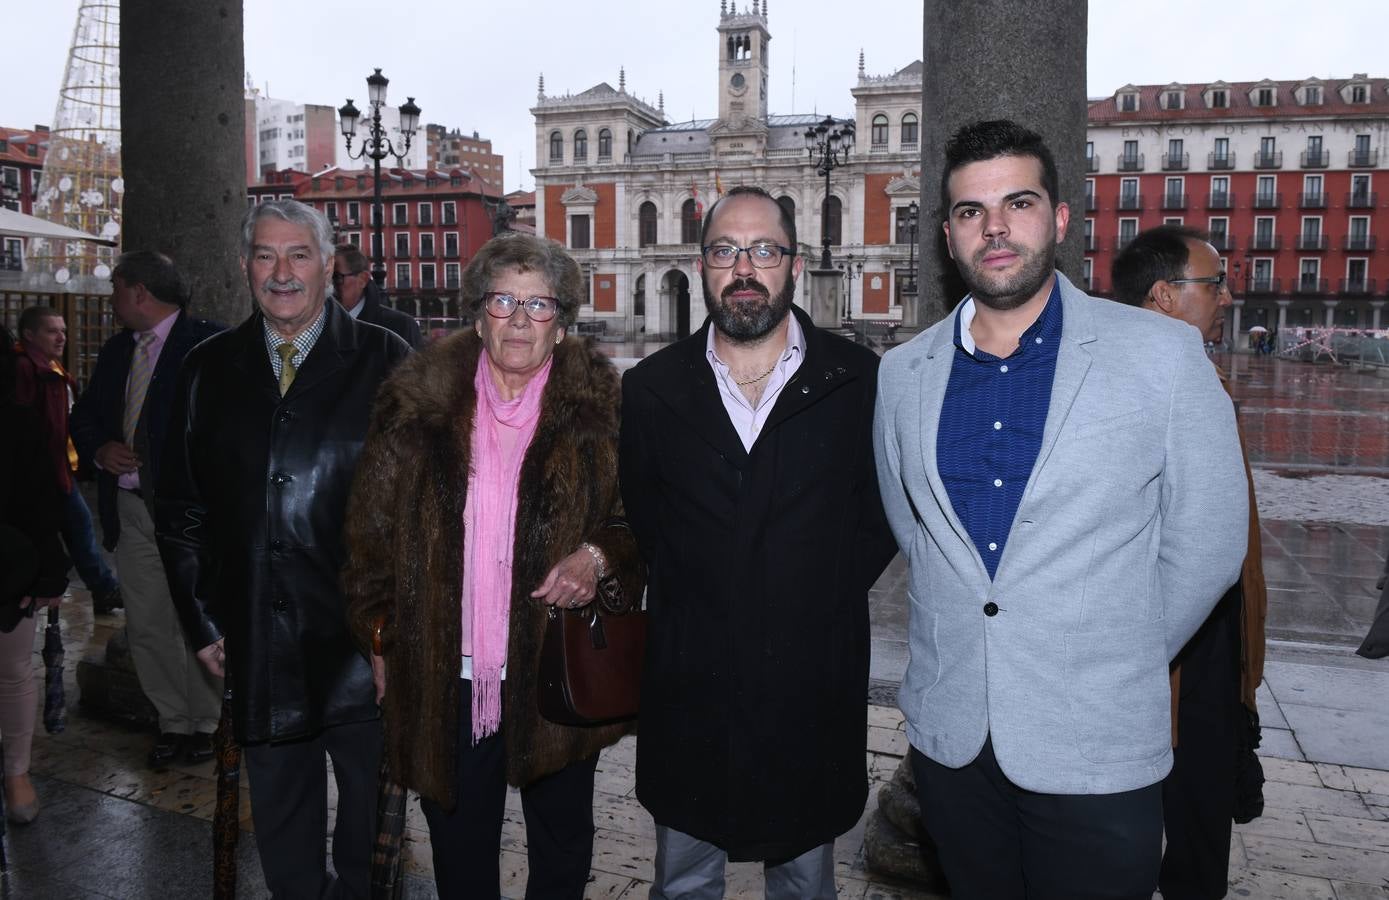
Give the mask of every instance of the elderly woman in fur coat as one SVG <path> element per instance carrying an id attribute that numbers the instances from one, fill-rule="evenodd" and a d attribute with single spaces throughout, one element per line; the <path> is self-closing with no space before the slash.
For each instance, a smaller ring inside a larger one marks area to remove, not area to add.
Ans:
<path id="1" fill-rule="evenodd" d="M 585 341 L 565 335 L 576 316 L 582 284 L 578 265 L 555 243 L 524 234 L 505 234 L 485 244 L 464 274 L 464 296 L 471 297 L 475 327 L 442 339 L 402 363 L 380 392 L 356 477 L 346 526 L 350 561 L 344 574 L 352 628 L 372 660 L 385 720 L 385 750 L 394 778 L 420 794 L 431 837 L 440 897 L 498 897 L 499 847 L 507 782 L 521 788 L 529 857 L 528 897 L 581 899 L 589 871 L 593 838 L 592 792 L 598 752 L 630 730 L 630 726 L 568 727 L 543 719 L 536 708 L 539 661 L 548 607 L 577 608 L 593 602 L 601 580 L 604 611 L 620 612 L 640 596 L 644 575 L 638 550 L 622 520 L 617 471 L 620 389 L 617 371 Z"/>

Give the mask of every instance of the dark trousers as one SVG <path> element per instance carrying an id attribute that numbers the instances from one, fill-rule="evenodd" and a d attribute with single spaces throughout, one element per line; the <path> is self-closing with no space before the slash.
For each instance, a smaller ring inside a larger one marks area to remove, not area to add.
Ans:
<path id="1" fill-rule="evenodd" d="M 257 846 L 267 886 L 275 900 L 328 897 L 368 898 L 370 862 L 376 829 L 376 808 L 382 740 L 379 720 L 328 727 L 312 738 L 291 742 L 248 745 L 244 748 Z M 336 881 L 325 871 L 325 835 L 327 831 L 327 771 L 325 756 L 331 759 L 338 792 L 336 821 L 333 833 L 332 852 Z"/>
<path id="2" fill-rule="evenodd" d="M 454 791 L 456 803 L 452 812 L 423 797 L 421 803 L 430 831 L 437 890 L 440 898 L 495 898 L 500 896 L 499 852 L 507 786 L 505 779 L 505 734 L 498 732 L 473 745 L 470 710 L 471 682 L 463 679 L 461 686 Z M 528 855 L 527 900 L 582 900 L 589 875 L 595 829 L 592 808 L 597 755 L 578 761 L 521 789 Z"/>
<path id="3" fill-rule="evenodd" d="M 1157 880 L 1161 850 L 1162 816 L 1160 784 L 1122 793 L 1095 795 L 1057 795 L 1026 791 L 1006 779 L 993 753 L 991 740 L 987 740 L 978 758 L 958 770 L 938 764 L 912 748 L 911 758 L 925 825 L 938 850 L 954 900 L 1151 900 Z"/>
<path id="4" fill-rule="evenodd" d="M 1238 586 L 1230 590 L 1176 658 L 1181 667 L 1177 733 L 1173 770 L 1162 784 L 1166 841 L 1159 882 L 1164 900 L 1216 900 L 1226 896 L 1233 810 L 1235 805 L 1239 731 L 1245 721 L 1240 698 L 1240 625 L 1241 597 Z"/>
<path id="5" fill-rule="evenodd" d="M 71 490 L 65 497 L 60 533 L 79 576 L 96 602 L 119 586 L 117 580 L 103 557 L 97 544 L 91 514 L 78 485 L 74 483 Z"/>

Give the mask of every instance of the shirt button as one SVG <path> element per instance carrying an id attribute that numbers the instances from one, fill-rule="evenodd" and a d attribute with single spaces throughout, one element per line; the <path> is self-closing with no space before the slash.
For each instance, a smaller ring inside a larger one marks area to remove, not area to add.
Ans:
<path id="1" fill-rule="evenodd" d="M 984 605 L 983 610 L 986 616 L 991 617 L 996 616 L 999 610 L 999 608 L 995 602 L 990 601 Z"/>
<path id="2" fill-rule="evenodd" d="M 1039 345 L 1043 343 L 1043 339 L 1039 337 L 1034 338 L 1035 344 Z"/>
<path id="3" fill-rule="evenodd" d="M 802 395 L 810 393 L 810 389 L 808 385 L 804 385 L 801 387 L 801 391 Z"/>
<path id="4" fill-rule="evenodd" d="M 1002 426 L 1001 421 L 996 421 L 993 425 L 994 430 L 1001 430 Z"/>
<path id="5" fill-rule="evenodd" d="M 292 477 L 288 474 L 280 472 L 277 472 L 272 475 L 270 480 L 273 486 L 281 486 L 292 481 Z"/>
<path id="6" fill-rule="evenodd" d="M 285 612 L 288 608 L 288 601 L 282 598 L 278 598 L 273 601 L 272 606 L 275 612 Z"/>
<path id="7" fill-rule="evenodd" d="M 995 487 L 1001 487 L 1003 483 L 1000 479 L 995 479 L 993 483 Z"/>
<path id="8" fill-rule="evenodd" d="M 994 542 L 990 542 L 987 546 L 990 551 L 997 551 L 997 544 Z"/>
<path id="9" fill-rule="evenodd" d="M 282 540 L 278 539 L 272 539 L 269 543 L 269 549 L 274 553 L 279 554 L 284 548 L 284 544 Z"/>
<path id="10" fill-rule="evenodd" d="M 1008 366 L 1005 364 L 1000 367 L 1000 371 L 1003 373 L 1007 373 L 1009 370 Z"/>

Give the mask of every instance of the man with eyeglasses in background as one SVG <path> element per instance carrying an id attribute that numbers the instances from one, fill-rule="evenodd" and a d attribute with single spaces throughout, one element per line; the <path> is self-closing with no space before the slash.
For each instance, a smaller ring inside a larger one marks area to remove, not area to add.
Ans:
<path id="1" fill-rule="evenodd" d="M 657 844 L 652 899 L 723 896 L 726 861 L 763 861 L 767 898 L 834 898 L 833 842 L 857 823 L 866 802 L 866 701 L 869 655 L 867 592 L 896 551 L 883 516 L 872 457 L 871 428 L 878 359 L 871 351 L 819 329 L 792 303 L 803 261 L 796 253 L 796 224 L 781 205 L 760 187 L 735 187 L 711 207 L 702 224 L 699 271 L 709 318 L 699 332 L 646 358 L 625 375 L 620 462 L 625 510 L 649 567 L 649 623 L 637 752 L 637 796 L 656 821 Z"/>
<path id="2" fill-rule="evenodd" d="M 413 317 L 385 305 L 383 292 L 375 283 L 371 275 L 367 258 L 357 246 L 346 242 L 335 247 L 332 281 L 335 297 L 348 314 L 359 321 L 385 328 L 401 337 L 415 350 L 423 347 L 423 338 L 417 322 Z"/>
<path id="3" fill-rule="evenodd" d="M 1262 770 L 1253 749 L 1260 739 L 1255 694 L 1263 673 L 1267 595 L 1262 567 L 1259 521 L 1246 451 L 1244 465 L 1249 487 L 1248 545 L 1239 580 L 1222 597 L 1209 617 L 1172 662 L 1174 764 L 1163 784 L 1165 849 L 1158 883 L 1164 900 L 1204 900 L 1226 896 L 1232 821 L 1247 822 L 1262 812 Z M 1115 299 L 1183 321 L 1198 329 L 1207 343 L 1221 342 L 1226 310 L 1232 303 L 1222 260 L 1202 233 L 1182 226 L 1164 225 L 1139 234 L 1115 259 L 1111 267 Z M 1217 366 L 1222 383 L 1229 385 Z"/>

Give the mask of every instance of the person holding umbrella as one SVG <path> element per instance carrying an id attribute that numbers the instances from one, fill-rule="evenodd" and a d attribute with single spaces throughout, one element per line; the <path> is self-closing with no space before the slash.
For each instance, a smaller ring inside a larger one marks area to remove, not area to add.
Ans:
<path id="1" fill-rule="evenodd" d="M 10 823 L 29 824 L 39 815 L 39 800 L 28 774 L 30 750 L 37 709 L 33 672 L 34 611 L 46 607 L 56 608 L 68 584 L 66 576 L 69 563 L 59 540 L 63 506 L 57 483 L 46 475 L 51 471 L 43 435 L 35 412 L 15 401 L 15 357 L 0 352 L 0 512 L 0 649 L 0 736 L 4 749 L 4 807 Z M 0 347 L 13 346 L 13 337 L 0 326 Z"/>

